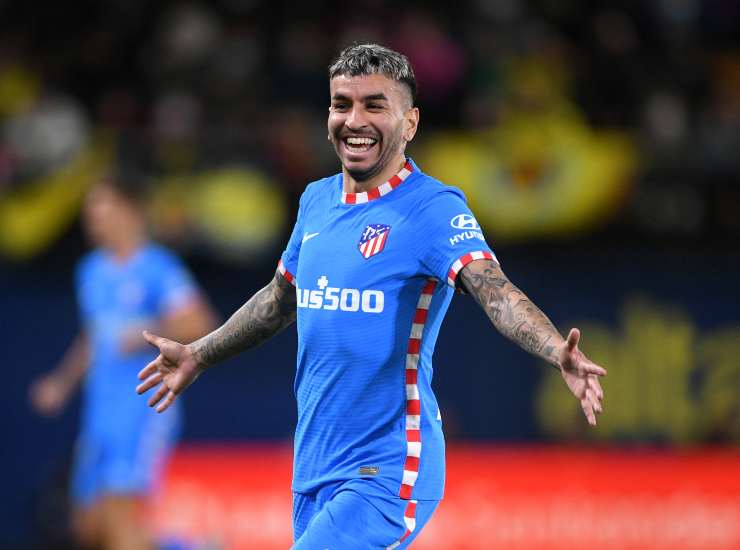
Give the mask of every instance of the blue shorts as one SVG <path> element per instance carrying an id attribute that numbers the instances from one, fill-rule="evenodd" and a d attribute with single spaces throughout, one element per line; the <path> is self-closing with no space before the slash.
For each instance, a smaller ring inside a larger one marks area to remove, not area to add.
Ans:
<path id="1" fill-rule="evenodd" d="M 313 494 L 294 493 L 293 508 L 294 550 L 346 550 L 376 548 L 402 549 L 407 547 L 420 532 L 438 506 L 439 501 L 425 501 L 405 500 L 393 495 L 372 481 L 364 479 L 352 480 L 326 485 Z"/>
<path id="2" fill-rule="evenodd" d="M 149 494 L 153 488 L 155 481 L 159 479 L 167 457 L 176 442 L 180 425 L 179 410 L 175 409 L 160 415 L 149 409 L 145 414 L 115 419 L 104 426 L 84 426 L 77 440 L 71 487 L 71 495 L 74 503 L 80 505 L 90 505 L 105 493 L 141 495 Z"/>

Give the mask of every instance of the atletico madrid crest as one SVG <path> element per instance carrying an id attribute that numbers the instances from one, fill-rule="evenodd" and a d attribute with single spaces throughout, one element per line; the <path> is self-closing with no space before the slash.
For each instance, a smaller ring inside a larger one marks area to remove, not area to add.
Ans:
<path id="1" fill-rule="evenodd" d="M 389 225 L 379 224 L 372 224 L 365 227 L 359 242 L 358 248 L 363 257 L 367 259 L 379 253 L 383 250 L 391 228 Z"/>

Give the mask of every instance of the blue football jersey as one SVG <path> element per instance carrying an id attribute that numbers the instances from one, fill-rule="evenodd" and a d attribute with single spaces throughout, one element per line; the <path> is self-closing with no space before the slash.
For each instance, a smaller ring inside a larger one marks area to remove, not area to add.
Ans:
<path id="1" fill-rule="evenodd" d="M 375 479 L 391 493 L 405 499 L 434 500 L 442 498 L 444 483 L 444 444 L 441 417 L 432 387 L 432 355 L 440 326 L 454 292 L 456 276 L 465 264 L 476 259 L 495 259 L 461 192 L 426 175 L 410 160 L 397 176 L 370 192 L 354 194 L 344 193 L 342 173 L 311 183 L 303 193 L 293 233 L 279 263 L 280 272 L 296 286 L 298 345 L 295 388 L 298 410 L 295 444 L 293 491 L 310 494 L 324 484 L 358 477 Z"/>
<path id="2" fill-rule="evenodd" d="M 83 324 L 90 340 L 91 350 L 91 363 L 85 383 L 83 423 L 110 430 L 114 426 L 124 427 L 142 422 L 142 415 L 153 414 L 133 389 L 139 371 L 157 355 L 155 349 L 145 345 L 133 352 L 124 350 L 124 339 L 135 337 L 145 328 L 155 329 L 160 319 L 190 301 L 198 291 L 189 273 L 176 256 L 160 246 L 149 244 L 142 247 L 124 261 L 120 261 L 104 250 L 95 250 L 81 259 L 77 271 L 77 296 Z"/>

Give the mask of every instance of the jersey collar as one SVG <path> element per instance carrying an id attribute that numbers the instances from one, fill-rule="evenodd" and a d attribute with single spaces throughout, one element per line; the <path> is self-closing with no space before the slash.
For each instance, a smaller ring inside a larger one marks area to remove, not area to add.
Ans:
<path id="1" fill-rule="evenodd" d="M 398 186 L 414 171 L 414 167 L 408 158 L 403 168 L 395 175 L 386 182 L 375 188 L 367 192 L 355 193 L 350 193 L 342 192 L 341 197 L 341 202 L 345 204 L 359 204 L 366 203 L 379 198 L 389 193 Z"/>

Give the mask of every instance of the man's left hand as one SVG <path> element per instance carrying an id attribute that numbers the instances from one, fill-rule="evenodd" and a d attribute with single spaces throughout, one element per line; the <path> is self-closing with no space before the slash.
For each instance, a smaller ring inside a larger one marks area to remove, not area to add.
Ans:
<path id="1" fill-rule="evenodd" d="M 580 402 L 582 410 L 588 421 L 592 426 L 596 426 L 596 416 L 603 411 L 602 402 L 604 394 L 600 384 L 598 378 L 607 374 L 606 370 L 592 362 L 579 350 L 578 345 L 580 338 L 580 331 L 576 328 L 572 328 L 559 351 L 559 364 L 562 376 L 571 391 Z"/>

